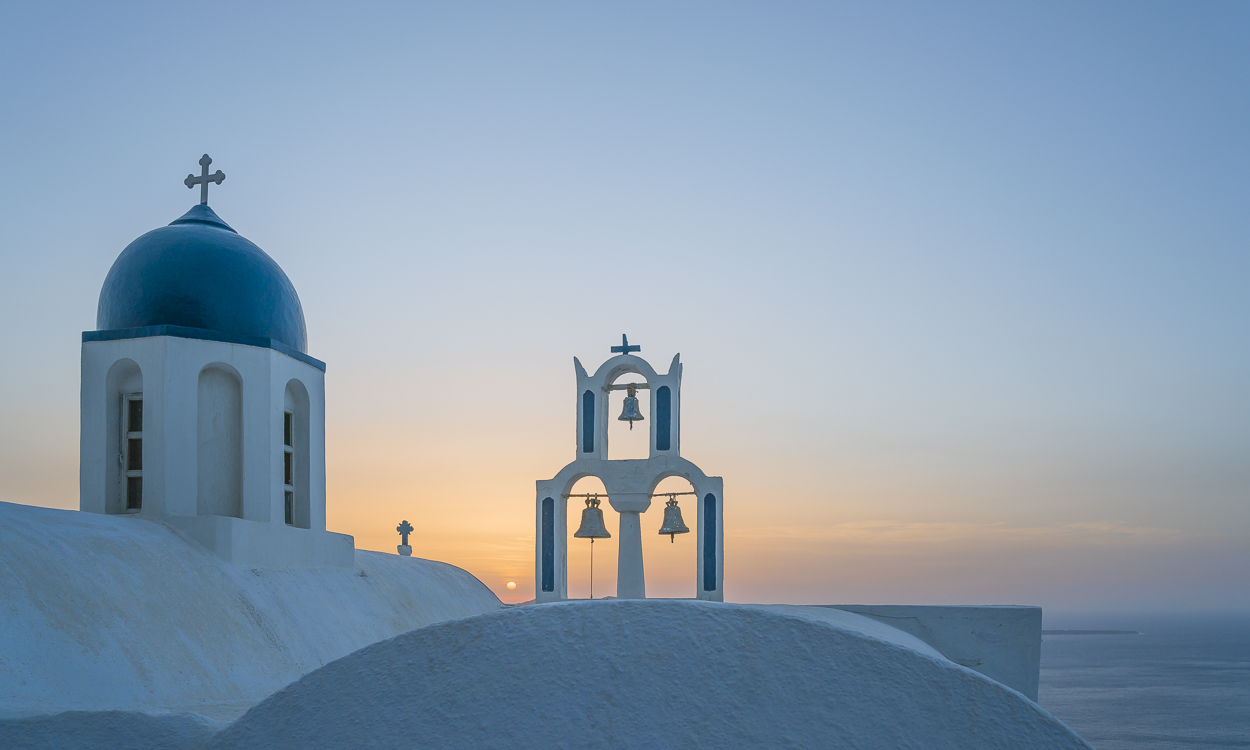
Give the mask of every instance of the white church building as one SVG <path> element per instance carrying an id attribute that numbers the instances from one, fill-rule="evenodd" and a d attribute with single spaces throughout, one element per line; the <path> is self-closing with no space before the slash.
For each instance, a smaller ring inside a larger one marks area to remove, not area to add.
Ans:
<path id="1" fill-rule="evenodd" d="M 200 202 L 171 224 L 149 231 L 122 250 L 102 284 L 94 330 L 82 333 L 79 512 L 0 502 L 0 748 L 477 748 L 622 747 L 1089 748 L 1037 703 L 1041 609 L 1025 606 L 787 605 L 726 603 L 725 483 L 681 456 L 681 357 L 658 373 L 624 337 L 592 375 L 574 359 L 573 461 L 535 486 L 535 601 L 507 606 L 469 572 L 408 555 L 356 550 L 352 537 L 326 529 L 325 363 L 311 356 L 299 295 L 279 265 L 208 208 L 208 186 L 225 180 L 206 154 L 184 184 L 200 188 Z M 662 534 L 694 533 L 697 551 L 689 599 L 647 599 L 641 515 L 663 511 Z M 568 598 L 567 551 L 570 537 L 602 538 L 619 535 L 616 596 L 592 601 Z M 608 424 L 613 417 L 646 427 L 648 458 L 608 460 Z M 604 482 L 603 497 L 571 494 L 575 482 L 591 475 Z M 658 492 L 659 482 L 676 475 L 691 483 L 690 493 Z M 609 395 L 628 392 L 622 416 L 608 415 Z M 570 500 L 584 506 L 576 532 L 566 525 Z"/>
<path id="2" fill-rule="evenodd" d="M 122 252 L 105 279 L 98 306 L 97 330 L 83 333 L 81 367 L 80 510 L 159 521 L 190 536 L 225 561 L 248 567 L 299 566 L 352 567 L 353 539 L 325 531 L 325 364 L 307 354 L 305 323 L 298 295 L 284 272 L 270 257 L 220 219 L 205 201 L 170 224 L 139 237 Z"/>

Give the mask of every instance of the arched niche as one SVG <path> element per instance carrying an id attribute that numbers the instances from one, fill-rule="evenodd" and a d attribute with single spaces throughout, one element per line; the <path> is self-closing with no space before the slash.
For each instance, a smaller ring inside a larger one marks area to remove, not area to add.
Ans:
<path id="1" fill-rule="evenodd" d="M 201 516 L 217 516 L 242 517 L 243 460 L 242 379 L 233 367 L 223 363 L 212 363 L 199 372 L 197 395 L 197 514 Z"/>
<path id="2" fill-rule="evenodd" d="M 596 395 L 593 390 L 585 389 L 579 398 L 581 442 L 580 449 L 583 454 L 590 455 L 594 454 L 596 448 L 595 444 L 596 406 Z"/>
<path id="3" fill-rule="evenodd" d="M 141 367 L 133 359 L 120 359 L 111 366 L 105 378 L 106 404 L 105 434 L 100 437 L 106 445 L 105 498 L 105 512 L 111 514 L 134 513 L 142 510 L 143 422 L 143 377 Z"/>
<path id="4" fill-rule="evenodd" d="M 282 432 L 283 520 L 294 527 L 308 529 L 311 524 L 310 506 L 311 498 L 310 471 L 310 401 L 307 387 L 298 379 L 292 379 L 287 384 L 284 395 L 283 427 Z"/>
<path id="5" fill-rule="evenodd" d="M 556 579 L 556 517 L 557 499 L 551 496 L 546 496 L 540 500 L 540 528 L 539 535 L 540 557 L 539 561 L 540 573 L 539 592 L 544 593 L 555 593 Z M 565 504 L 559 503 L 560 507 Z"/>
<path id="6" fill-rule="evenodd" d="M 309 437 L 310 422 L 309 401 L 309 389 L 298 379 L 291 379 L 286 385 L 285 393 L 282 397 L 282 496 L 282 515 L 286 521 L 286 492 L 291 492 L 290 525 L 307 530 L 311 525 L 310 503 L 311 499 Z"/>
<path id="7" fill-rule="evenodd" d="M 655 441 L 655 451 L 660 452 L 666 452 L 671 450 L 672 440 L 672 411 L 673 401 L 671 388 L 667 385 L 661 385 L 656 389 L 652 399 Z"/>
<path id="8" fill-rule="evenodd" d="M 717 494 L 706 492 L 701 500 L 699 517 L 700 531 L 700 555 L 699 568 L 701 572 L 700 585 L 701 594 L 712 594 L 718 591 L 718 565 L 720 501 Z"/>

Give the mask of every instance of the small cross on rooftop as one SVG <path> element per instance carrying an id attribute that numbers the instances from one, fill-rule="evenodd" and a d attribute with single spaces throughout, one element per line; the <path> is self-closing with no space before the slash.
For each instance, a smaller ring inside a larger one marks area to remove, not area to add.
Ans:
<path id="1" fill-rule="evenodd" d="M 214 174 L 210 175 L 208 171 L 208 167 L 212 162 L 210 155 L 204 154 L 198 162 L 202 167 L 202 174 L 198 177 L 192 174 L 188 175 L 184 182 L 189 189 L 194 187 L 198 183 L 201 187 L 201 198 L 200 203 L 207 206 L 208 198 L 208 183 L 213 182 L 219 185 L 224 181 L 225 174 L 219 169 Z"/>
<path id="2" fill-rule="evenodd" d="M 611 346 L 611 353 L 630 354 L 631 352 L 640 351 L 641 347 L 637 345 L 629 345 L 626 334 L 622 334 L 622 344 L 619 346 Z"/>

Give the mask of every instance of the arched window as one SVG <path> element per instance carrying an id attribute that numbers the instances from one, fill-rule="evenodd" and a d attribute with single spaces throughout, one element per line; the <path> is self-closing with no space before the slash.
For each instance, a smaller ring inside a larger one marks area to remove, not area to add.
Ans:
<path id="1" fill-rule="evenodd" d="M 238 372 L 226 365 L 218 363 L 206 367 L 200 372 L 198 388 L 197 433 L 197 514 L 203 516 L 221 516 L 242 517 L 242 459 L 243 455 L 242 414 L 242 385 Z"/>
<path id="2" fill-rule="evenodd" d="M 138 364 L 128 358 L 114 363 L 106 377 L 109 398 L 108 429 L 106 454 L 109 458 L 106 474 L 108 486 L 105 509 L 107 513 L 138 513 L 143 507 L 144 428 L 143 376 Z"/>
<path id="3" fill-rule="evenodd" d="M 301 381 L 294 379 L 287 384 L 284 397 L 282 458 L 283 488 L 283 519 L 286 524 L 300 528 L 310 528 L 310 416 L 308 391 Z"/>

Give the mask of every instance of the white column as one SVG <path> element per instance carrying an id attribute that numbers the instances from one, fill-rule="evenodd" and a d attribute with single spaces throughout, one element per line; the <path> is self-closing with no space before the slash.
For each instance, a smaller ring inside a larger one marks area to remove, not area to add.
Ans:
<path id="1" fill-rule="evenodd" d="M 640 521 L 640 513 L 636 511 L 623 511 L 619 513 L 620 522 L 619 537 L 617 599 L 646 599 Z"/>
<path id="2" fill-rule="evenodd" d="M 535 599 L 540 602 L 559 601 L 567 598 L 567 536 L 566 520 L 568 499 L 563 496 L 562 487 L 554 482 L 540 481 L 535 483 L 537 489 L 536 502 L 535 589 Z M 553 505 L 551 536 L 550 541 L 552 545 L 552 591 L 543 591 L 544 565 L 544 503 L 547 498 L 551 498 Z"/>

